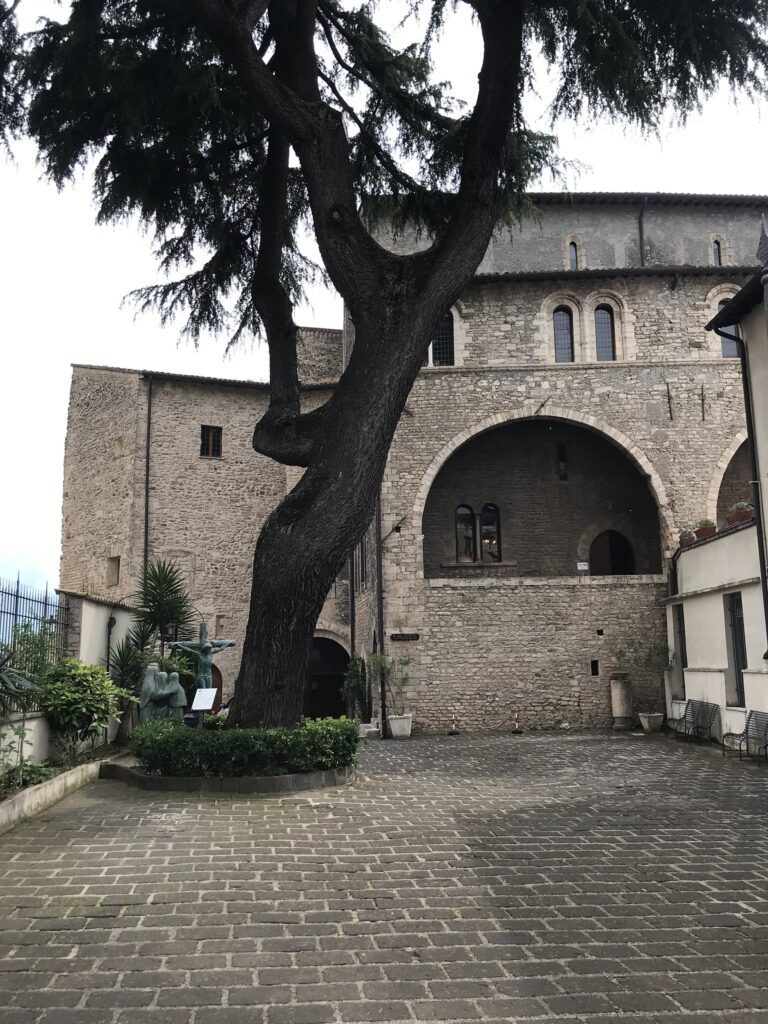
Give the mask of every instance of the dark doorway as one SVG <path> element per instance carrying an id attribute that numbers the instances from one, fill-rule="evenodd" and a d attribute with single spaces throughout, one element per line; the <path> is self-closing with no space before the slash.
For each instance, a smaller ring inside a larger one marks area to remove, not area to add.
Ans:
<path id="1" fill-rule="evenodd" d="M 316 637 L 313 642 L 309 663 L 307 687 L 305 691 L 304 710 L 305 717 L 310 718 L 340 717 L 346 714 L 346 707 L 343 695 L 344 674 L 349 662 L 349 656 L 342 646 L 332 639 Z"/>
<path id="2" fill-rule="evenodd" d="M 617 531 L 607 530 L 597 536 L 591 545 L 589 561 L 591 575 L 595 576 L 616 575 L 630 575 L 635 573 L 635 560 L 632 546 L 626 537 Z"/>

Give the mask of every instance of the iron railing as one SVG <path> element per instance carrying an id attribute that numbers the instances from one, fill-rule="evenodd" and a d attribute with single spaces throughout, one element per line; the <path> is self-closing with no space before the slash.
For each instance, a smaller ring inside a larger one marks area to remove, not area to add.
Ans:
<path id="1" fill-rule="evenodd" d="M 66 654 L 68 611 L 66 602 L 46 586 L 43 590 L 22 584 L 19 577 L 14 581 L 0 579 L 0 651 L 10 651 L 13 655 L 12 665 L 18 672 L 33 679 L 37 678 L 50 666 Z M 26 704 L 26 711 L 36 710 L 36 706 Z M 10 700 L 9 711 L 14 709 Z"/>

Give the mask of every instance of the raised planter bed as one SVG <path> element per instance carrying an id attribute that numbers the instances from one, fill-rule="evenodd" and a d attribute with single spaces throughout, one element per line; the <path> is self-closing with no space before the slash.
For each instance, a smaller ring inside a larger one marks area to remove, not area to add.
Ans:
<path id="1" fill-rule="evenodd" d="M 18 823 L 50 807 L 71 793 L 100 777 L 100 767 L 107 763 L 94 761 L 86 763 L 60 773 L 47 781 L 24 788 L 0 803 L 0 834 Z"/>
<path id="2" fill-rule="evenodd" d="M 149 775 L 134 768 L 113 762 L 103 762 L 100 768 L 99 778 L 119 781 L 141 789 L 160 792 L 185 792 L 239 794 L 283 794 L 346 785 L 354 781 L 356 777 L 355 766 L 306 773 L 271 776 L 211 777 L 195 776 L 169 776 Z"/>

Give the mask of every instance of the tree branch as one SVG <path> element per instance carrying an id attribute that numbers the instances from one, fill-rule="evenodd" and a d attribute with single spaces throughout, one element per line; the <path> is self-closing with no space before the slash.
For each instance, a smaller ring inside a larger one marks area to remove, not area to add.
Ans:
<path id="1" fill-rule="evenodd" d="M 224 58 L 232 65 L 258 111 L 279 127 L 298 155 L 305 178 L 318 243 L 328 275 L 349 306 L 352 316 L 372 314 L 374 297 L 379 294 L 382 272 L 396 260 L 371 238 L 360 219 L 348 143 L 341 114 L 320 99 L 313 40 L 316 11 L 315 0 L 297 0 L 293 17 L 288 6 L 275 3 L 269 7 L 270 25 L 274 31 L 276 44 L 283 48 L 289 76 L 285 83 L 268 71 L 245 24 L 218 0 L 189 0 L 200 26 L 206 31 Z"/>
<path id="2" fill-rule="evenodd" d="M 461 271 L 467 263 L 478 265 L 483 257 L 496 223 L 499 176 L 503 153 L 511 132 L 519 120 L 523 70 L 524 16 L 522 0 L 464 0 L 477 12 L 484 40 L 484 56 L 479 78 L 478 98 L 469 121 L 463 148 L 460 184 L 449 227 L 434 247 L 434 264 L 428 288 L 443 309 L 448 309 L 457 298 L 465 283 Z"/>
<path id="3" fill-rule="evenodd" d="M 261 319 L 267 335 L 270 361 L 270 401 L 267 411 L 254 429 L 253 446 L 255 450 L 284 464 L 304 466 L 308 465 L 317 430 L 322 420 L 322 410 L 301 415 L 297 361 L 297 328 L 294 321 L 292 303 L 281 278 L 282 259 L 287 237 L 287 212 L 290 146 L 279 128 L 273 127 L 269 131 L 268 147 L 259 196 L 258 216 L 260 236 L 259 249 L 251 287 L 253 304 Z"/>

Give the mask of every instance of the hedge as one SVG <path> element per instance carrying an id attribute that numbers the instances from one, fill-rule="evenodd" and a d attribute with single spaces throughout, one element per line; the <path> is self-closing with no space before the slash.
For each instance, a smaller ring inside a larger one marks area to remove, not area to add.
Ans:
<path id="1" fill-rule="evenodd" d="M 129 747 L 146 774 L 168 776 L 208 776 L 212 777 L 263 776 L 302 773 L 346 767 L 354 763 L 358 734 L 357 723 L 345 718 L 303 721 L 296 729 L 251 729 L 231 728 L 216 730 L 202 730 L 188 727 L 177 721 L 148 722 L 136 727 Z"/>

